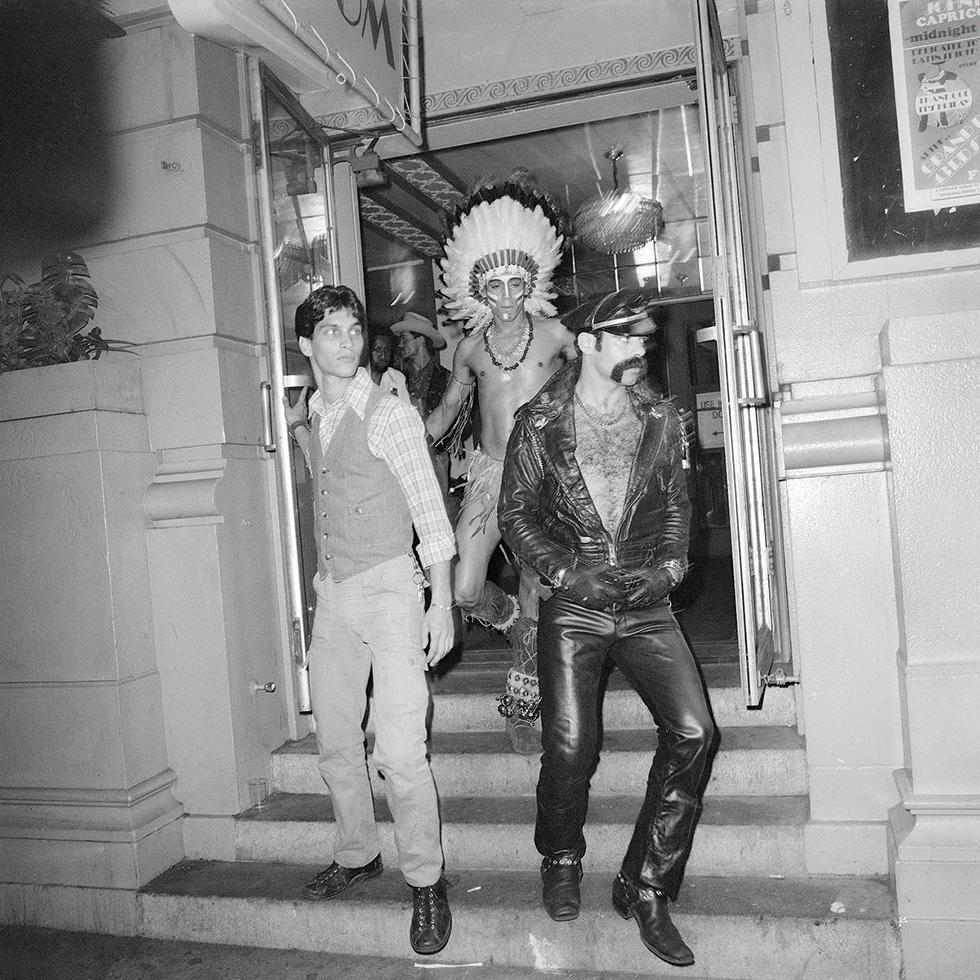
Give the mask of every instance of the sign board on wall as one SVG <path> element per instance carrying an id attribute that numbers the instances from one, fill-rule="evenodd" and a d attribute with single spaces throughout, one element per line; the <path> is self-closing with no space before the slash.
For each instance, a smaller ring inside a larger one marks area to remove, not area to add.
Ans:
<path id="1" fill-rule="evenodd" d="M 901 153 L 905 211 L 909 212 L 941 209 L 980 202 L 980 4 L 980 0 L 888 0 L 890 42 Z"/>
<path id="2" fill-rule="evenodd" d="M 698 438 L 701 449 L 719 448 L 724 446 L 724 436 L 721 391 L 696 393 L 696 411 Z"/>

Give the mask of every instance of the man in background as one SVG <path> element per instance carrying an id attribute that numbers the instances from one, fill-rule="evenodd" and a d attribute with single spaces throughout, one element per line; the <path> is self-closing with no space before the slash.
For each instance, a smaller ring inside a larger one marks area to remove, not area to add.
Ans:
<path id="1" fill-rule="evenodd" d="M 395 341 L 391 333 L 383 329 L 379 328 L 372 331 L 369 359 L 371 381 L 383 390 L 404 400 L 409 401 L 405 375 L 393 366 Z"/>
<path id="2" fill-rule="evenodd" d="M 439 405 L 450 380 L 450 372 L 440 362 L 436 352 L 447 347 L 446 341 L 429 318 L 409 310 L 401 320 L 393 324 L 390 329 L 397 339 L 402 366 L 407 380 L 409 398 L 425 421 Z M 432 450 L 433 465 L 448 507 L 450 454 L 446 448 L 436 449 L 433 445 Z"/>

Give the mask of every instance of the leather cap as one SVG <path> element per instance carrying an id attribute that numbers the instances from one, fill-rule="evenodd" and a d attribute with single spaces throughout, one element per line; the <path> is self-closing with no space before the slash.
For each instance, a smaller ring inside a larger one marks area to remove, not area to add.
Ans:
<path id="1" fill-rule="evenodd" d="M 650 311 L 653 305 L 646 289 L 631 287 L 608 294 L 593 296 L 561 317 L 561 321 L 574 334 L 603 331 L 630 336 L 642 336 L 652 334 L 658 327 L 650 318 Z"/>
<path id="2" fill-rule="evenodd" d="M 435 349 L 441 349 L 447 346 L 447 341 L 438 331 L 429 319 L 417 313 L 410 311 L 405 313 L 401 320 L 391 325 L 390 330 L 395 334 L 410 332 L 428 337 L 433 343 Z"/>

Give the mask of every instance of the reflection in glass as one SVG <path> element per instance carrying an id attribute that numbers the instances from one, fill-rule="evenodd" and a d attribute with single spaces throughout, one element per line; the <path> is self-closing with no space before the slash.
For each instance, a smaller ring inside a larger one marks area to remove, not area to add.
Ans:
<path id="1" fill-rule="evenodd" d="M 322 148 L 272 94 L 267 92 L 270 175 L 275 237 L 275 255 L 286 349 L 286 373 L 302 373 L 307 366 L 295 343 L 293 326 L 296 307 L 315 289 L 333 281 L 326 215 L 325 172 Z"/>
<path id="2" fill-rule="evenodd" d="M 365 228 L 365 267 L 386 270 L 410 262 L 438 260 L 438 255 L 418 252 L 418 246 L 399 237 L 398 222 L 413 218 L 417 227 L 431 234 L 431 216 L 447 206 L 447 193 L 458 203 L 477 179 L 506 179 L 519 167 L 529 171 L 544 191 L 560 201 L 567 215 L 574 216 L 591 202 L 609 199 L 616 189 L 608 150 L 616 148 L 615 179 L 620 194 L 662 205 L 655 238 L 644 243 L 642 234 L 631 241 L 591 240 L 577 227 L 569 237 L 569 246 L 555 277 L 559 313 L 568 310 L 591 295 L 636 285 L 663 299 L 692 299 L 709 294 L 712 286 L 703 146 L 694 96 L 685 88 L 684 94 L 690 101 L 626 115 L 437 151 L 397 161 L 399 179 L 393 186 L 362 189 L 362 197 L 370 202 L 370 226 Z M 388 205 L 394 218 L 385 226 L 383 209 Z M 411 195 L 398 192 L 398 185 L 411 184 Z M 378 319 L 385 315 L 379 302 Z"/>
<path id="3" fill-rule="evenodd" d="M 291 382 L 309 374 L 309 365 L 295 338 L 294 323 L 296 309 L 313 290 L 334 282 L 329 233 L 326 186 L 327 172 L 323 148 L 268 87 L 265 91 L 265 101 L 276 276 L 281 309 L 284 374 Z M 302 453 L 293 453 L 293 480 L 296 498 L 296 514 L 304 609 L 309 617 L 313 607 L 312 578 L 316 570 L 316 555 L 311 484 Z M 299 391 L 287 392 L 294 403 Z M 308 636 L 311 622 L 305 624 Z"/>

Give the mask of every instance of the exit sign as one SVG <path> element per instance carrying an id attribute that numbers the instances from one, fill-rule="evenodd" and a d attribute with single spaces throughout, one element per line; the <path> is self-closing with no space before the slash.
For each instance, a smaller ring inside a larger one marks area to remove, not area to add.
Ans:
<path id="1" fill-rule="evenodd" d="M 724 447 L 724 432 L 722 416 L 722 401 L 720 391 L 696 393 L 697 427 L 699 443 L 702 449 L 719 448 Z"/>

